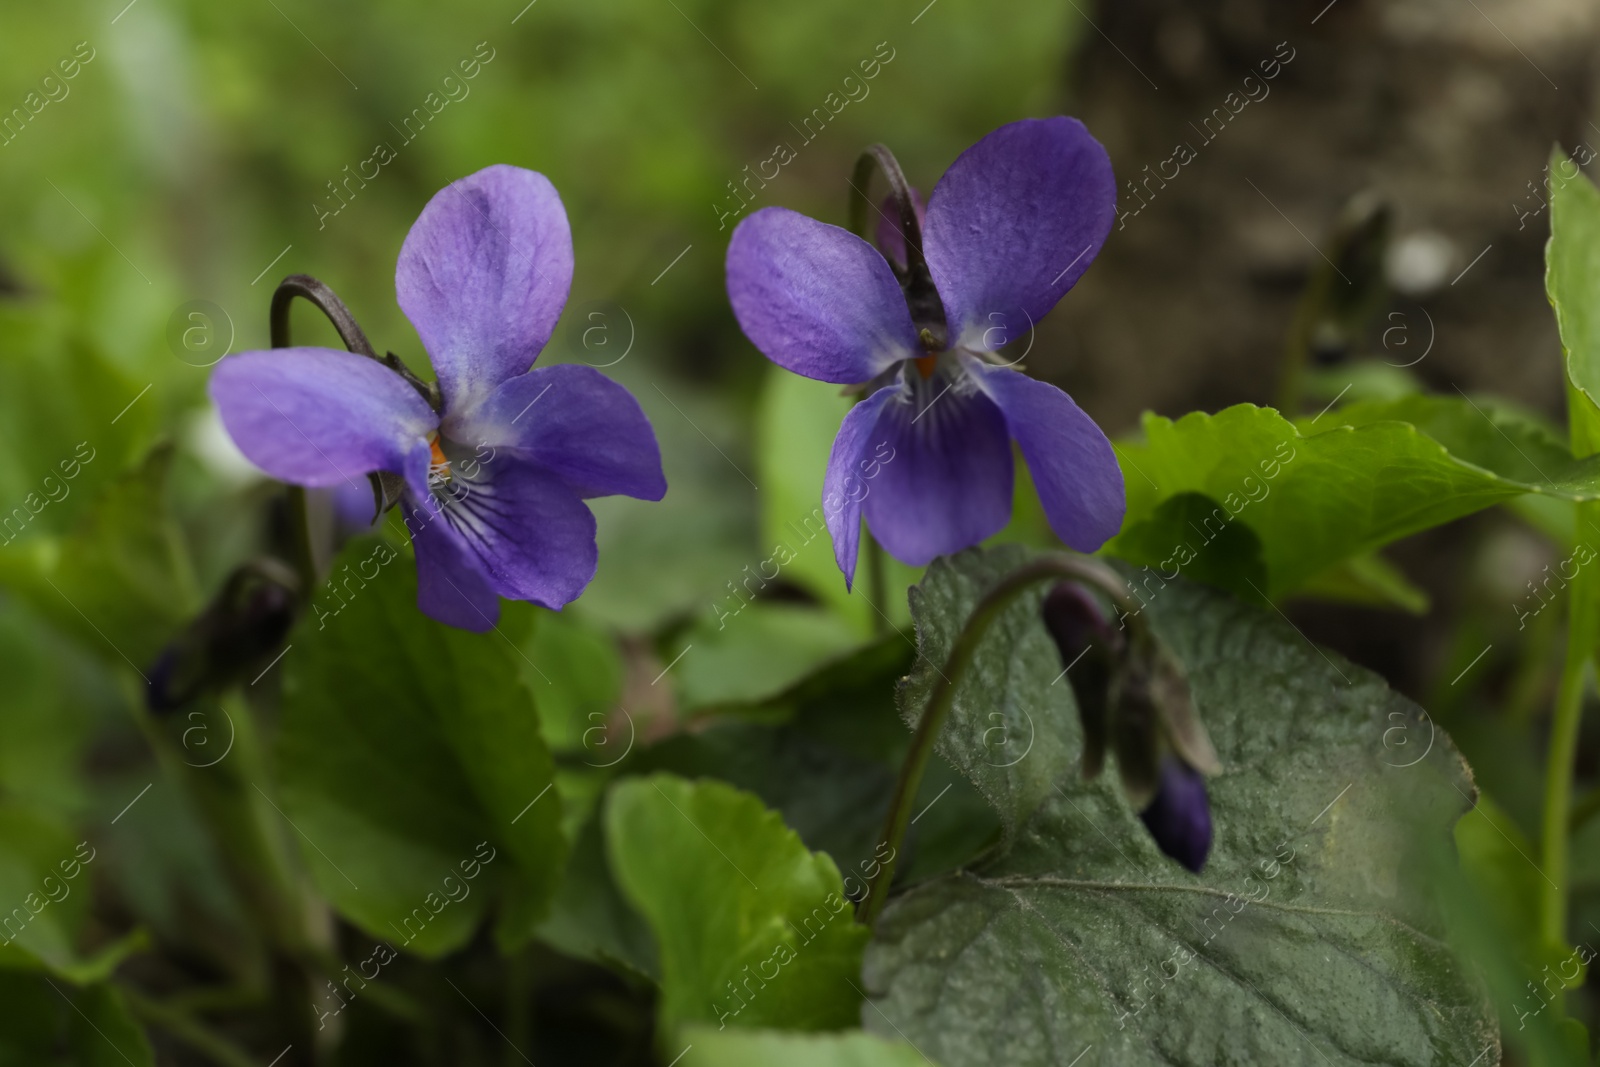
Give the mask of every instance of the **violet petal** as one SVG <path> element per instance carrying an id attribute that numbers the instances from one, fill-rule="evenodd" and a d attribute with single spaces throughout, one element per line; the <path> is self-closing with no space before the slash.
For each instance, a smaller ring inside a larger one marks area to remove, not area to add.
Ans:
<path id="1" fill-rule="evenodd" d="M 970 357 L 965 361 L 982 389 L 999 408 L 1026 461 L 1047 518 L 1056 534 L 1069 546 L 1081 552 L 1093 552 L 1120 530 L 1126 507 L 1124 482 L 1113 448 L 1099 426 L 1061 389 L 1011 369 L 986 366 Z"/>
<path id="2" fill-rule="evenodd" d="M 894 398 L 895 387 L 878 390 L 854 406 L 845 416 L 832 448 L 823 487 L 823 508 L 825 520 L 834 546 L 836 562 L 845 578 L 847 589 L 851 588 L 858 559 L 862 502 L 871 488 L 860 466 L 874 451 L 883 437 L 875 432 L 882 408 Z"/>
<path id="3" fill-rule="evenodd" d="M 940 374 L 924 381 L 908 368 L 909 389 L 895 391 L 894 401 L 883 406 L 872 440 L 885 442 L 890 458 L 880 461 L 876 476 L 866 481 L 863 505 L 870 530 L 890 555 L 912 566 L 923 566 L 935 558 L 975 545 L 1003 528 L 1011 515 L 1014 463 L 1005 419 L 990 398 Z"/>
<path id="4" fill-rule="evenodd" d="M 544 174 L 506 165 L 495 165 L 448 185 L 431 199 L 406 237 L 399 256 L 396 278 L 397 300 L 430 355 L 448 410 L 470 408 L 503 380 L 528 370 L 550 337 L 569 294 L 574 262 L 570 226 L 559 195 Z"/>
<path id="5" fill-rule="evenodd" d="M 349 486 L 366 488 L 365 474 L 379 469 L 413 476 L 425 468 L 429 449 L 426 436 L 437 426 L 437 417 L 420 395 L 396 373 L 369 357 L 331 349 L 301 347 L 241 353 L 223 360 L 211 376 L 207 389 L 231 438 L 249 460 L 277 480 L 310 487 Z"/>
<path id="6" fill-rule="evenodd" d="M 1017 121 L 991 132 L 959 156 L 931 192 L 923 238 L 925 257 L 945 308 L 952 345 L 984 350 L 1025 335 L 1075 283 L 1099 252 L 1115 218 L 1116 183 L 1106 151 L 1077 119 L 1058 117 Z"/>
<path id="7" fill-rule="evenodd" d="M 499 618 L 499 600 L 479 559 L 455 532 L 443 513 L 441 504 L 430 496 L 422 500 L 408 494 L 401 505 L 416 557 L 419 610 L 443 624 L 478 632 L 492 631 Z"/>
<path id="8" fill-rule="evenodd" d="M 560 476 L 581 498 L 619 494 L 646 500 L 660 500 L 667 490 L 659 448 L 653 429 L 632 393 L 592 368 L 568 364 L 539 368 L 504 381 L 470 417 L 447 419 L 446 430 L 453 439 L 476 446 L 485 445 L 494 450 L 506 449 Z"/>
<path id="9" fill-rule="evenodd" d="M 470 477 L 461 463 L 454 463 L 451 482 L 434 491 L 434 500 L 443 506 L 431 524 L 467 551 L 497 595 L 558 609 L 578 596 L 595 574 L 597 559 L 595 519 L 576 492 L 557 475 L 504 450 L 478 463 Z"/>
<path id="10" fill-rule="evenodd" d="M 738 225 L 730 241 L 726 262 L 727 289 L 734 313 L 747 337 L 769 360 L 808 378 L 842 384 L 866 383 L 901 359 L 922 355 L 904 296 L 885 258 L 869 243 L 841 228 L 825 224 L 784 208 L 762 208 Z"/>

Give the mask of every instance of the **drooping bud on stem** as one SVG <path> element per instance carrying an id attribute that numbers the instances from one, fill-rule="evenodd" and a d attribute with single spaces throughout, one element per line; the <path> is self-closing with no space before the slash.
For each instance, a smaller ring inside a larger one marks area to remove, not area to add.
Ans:
<path id="1" fill-rule="evenodd" d="M 1203 866 L 1212 838 L 1209 808 L 1202 775 L 1220 770 L 1216 755 L 1195 713 L 1187 679 L 1178 661 L 1143 620 L 1136 617 L 1129 634 L 1111 625 L 1100 604 L 1082 585 L 1068 581 L 1055 586 L 1042 605 L 1043 620 L 1057 646 L 1079 709 L 1084 734 L 1083 773 L 1089 779 L 1101 773 L 1108 744 L 1115 751 L 1121 785 L 1162 851 L 1195 872 Z"/>
<path id="2" fill-rule="evenodd" d="M 1125 638 L 1122 632 L 1111 626 L 1098 601 L 1079 584 L 1061 581 L 1046 597 L 1042 606 L 1043 619 L 1060 653 L 1063 669 L 1075 695 L 1084 735 L 1082 772 L 1089 780 L 1097 777 L 1103 768 L 1106 744 L 1111 683 L 1118 663 L 1124 655 Z"/>
<path id="3" fill-rule="evenodd" d="M 151 712 L 168 713 L 208 692 L 218 690 L 238 680 L 280 646 L 292 623 L 300 600 L 299 583 L 293 572 L 275 560 L 263 558 L 241 565 L 229 577 L 216 597 L 161 653 L 148 672 L 147 701 Z"/>
<path id="4" fill-rule="evenodd" d="M 1207 793 L 1202 775 L 1179 758 L 1168 754 L 1162 761 L 1156 793 L 1149 805 L 1140 812 L 1140 818 L 1161 850 L 1196 874 L 1203 868 L 1212 843 L 1212 826 Z"/>

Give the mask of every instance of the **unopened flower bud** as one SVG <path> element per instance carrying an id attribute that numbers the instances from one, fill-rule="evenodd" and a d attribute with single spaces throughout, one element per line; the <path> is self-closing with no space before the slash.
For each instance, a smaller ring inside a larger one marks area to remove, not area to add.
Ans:
<path id="1" fill-rule="evenodd" d="M 1154 840 L 1164 853 L 1194 873 L 1199 873 L 1205 864 L 1212 842 L 1213 832 L 1208 796 L 1202 775 L 1176 756 L 1169 754 L 1161 762 L 1158 787 L 1150 804 L 1140 812 L 1140 817 Z"/>
<path id="2" fill-rule="evenodd" d="M 204 693 L 231 684 L 266 655 L 275 651 L 289 631 L 298 605 L 298 581 L 290 570 L 273 560 L 263 559 L 243 564 L 230 575 L 217 597 L 163 650 L 148 672 L 147 701 L 152 712 L 170 712 Z"/>
<path id="3" fill-rule="evenodd" d="M 1042 606 L 1043 620 L 1058 649 L 1066 676 L 1073 689 L 1084 734 L 1082 765 L 1084 777 L 1093 779 L 1102 771 L 1107 740 L 1108 712 L 1112 680 L 1125 643 L 1121 632 L 1112 627 L 1097 601 L 1081 586 L 1071 582 L 1060 582 L 1046 597 Z"/>

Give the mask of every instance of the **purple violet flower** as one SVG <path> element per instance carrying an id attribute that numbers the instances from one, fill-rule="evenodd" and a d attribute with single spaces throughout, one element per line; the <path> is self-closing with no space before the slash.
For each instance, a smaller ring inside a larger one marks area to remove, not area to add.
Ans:
<path id="1" fill-rule="evenodd" d="M 458 181 L 432 197 L 402 245 L 396 276 L 398 303 L 420 337 L 438 376 L 439 412 L 401 375 L 371 357 L 310 346 L 240 353 L 219 363 L 208 389 L 234 442 L 251 461 L 276 479 L 309 487 L 364 487 L 368 472 L 390 471 L 406 481 L 401 507 L 417 558 L 419 609 L 443 623 L 480 632 L 497 624 L 500 596 L 560 608 L 580 595 L 597 570 L 596 522 L 584 499 L 614 494 L 659 501 L 667 490 L 652 426 L 630 393 L 591 368 L 571 364 L 529 369 L 551 335 L 569 294 L 574 262 L 569 223 L 557 192 L 545 176 L 529 170 L 498 164 Z"/>
<path id="2" fill-rule="evenodd" d="M 886 255 L 852 233 L 779 207 L 764 208 L 742 222 L 731 237 L 726 266 L 729 298 L 745 335 L 774 363 L 812 379 L 864 388 L 865 396 L 846 416 L 835 440 L 824 483 L 824 509 L 838 564 L 849 586 L 855 572 L 862 512 L 873 535 L 892 556 L 914 566 L 976 544 L 1007 525 L 1012 505 L 1014 439 L 1028 464 L 1047 519 L 1066 545 L 1091 552 L 1119 531 L 1125 508 L 1124 484 L 1111 445 L 1102 431 L 1062 390 L 1009 368 L 994 352 L 1009 339 L 1023 337 L 1079 279 L 1106 239 L 1115 216 L 1115 186 L 1110 162 L 1103 148 L 1075 118 L 1023 120 L 995 130 L 958 157 L 927 199 L 921 252 L 938 298 L 930 302 L 908 300 L 905 246 L 897 229 L 880 240 Z M 855 472 L 884 443 L 893 450 L 867 484 Z"/>

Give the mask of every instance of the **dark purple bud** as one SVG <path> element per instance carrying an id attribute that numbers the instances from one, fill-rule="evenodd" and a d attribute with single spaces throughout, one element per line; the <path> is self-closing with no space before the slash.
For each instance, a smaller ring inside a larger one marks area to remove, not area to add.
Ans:
<path id="1" fill-rule="evenodd" d="M 1084 734 L 1083 772 L 1086 778 L 1095 778 L 1102 770 L 1107 741 L 1110 692 L 1112 681 L 1123 646 L 1122 633 L 1111 627 L 1098 602 L 1082 586 L 1069 582 L 1061 582 L 1052 589 L 1043 602 L 1042 615 L 1047 629 L 1056 643 L 1067 678 L 1075 697 Z"/>
<path id="2" fill-rule="evenodd" d="M 878 248 L 891 263 L 904 271 L 906 264 L 905 245 L 900 225 L 899 208 L 894 195 L 884 197 L 879 208 L 879 219 L 875 235 Z M 919 228 L 925 223 L 926 206 L 920 192 L 912 186 L 910 192 Z"/>
<path id="3" fill-rule="evenodd" d="M 147 703 L 156 714 L 170 712 L 206 693 L 224 687 L 242 677 L 265 657 L 276 653 L 292 624 L 298 607 L 298 579 L 282 565 L 267 558 L 244 564 L 232 573 L 219 594 L 160 654 L 147 673 Z"/>
<path id="4" fill-rule="evenodd" d="M 1205 863 L 1212 843 L 1213 831 L 1208 798 L 1202 775 L 1178 758 L 1168 755 L 1162 761 L 1159 785 L 1153 800 L 1139 815 L 1152 837 L 1164 853 L 1195 873 L 1200 873 Z"/>

